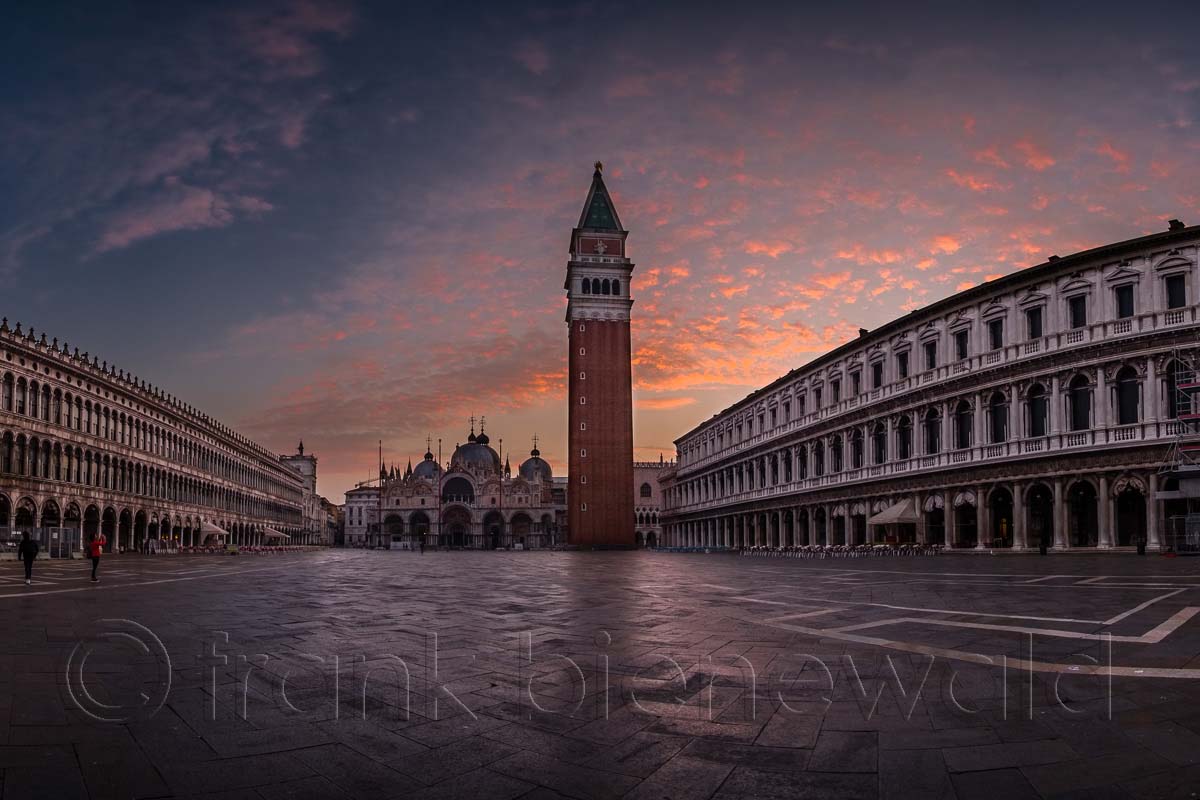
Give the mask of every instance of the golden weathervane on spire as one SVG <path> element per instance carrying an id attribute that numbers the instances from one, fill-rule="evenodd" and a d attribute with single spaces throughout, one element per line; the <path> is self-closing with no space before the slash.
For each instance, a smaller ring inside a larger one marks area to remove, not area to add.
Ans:
<path id="1" fill-rule="evenodd" d="M 597 160 L 594 164 L 595 169 L 599 172 L 603 170 L 603 165 L 601 161 Z"/>

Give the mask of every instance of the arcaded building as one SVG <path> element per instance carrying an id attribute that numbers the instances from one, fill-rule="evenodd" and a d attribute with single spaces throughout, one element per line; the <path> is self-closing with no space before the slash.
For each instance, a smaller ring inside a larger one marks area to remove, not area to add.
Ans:
<path id="1" fill-rule="evenodd" d="M 1167 532 L 1188 510 L 1172 471 L 1178 452 L 1188 453 L 1193 428 L 1193 366 L 1199 335 L 1197 263 L 1200 229 L 1171 221 L 1170 230 L 1058 258 L 982 284 L 883 325 L 781 377 L 677 439 L 677 467 L 663 475 L 665 542 L 678 545 L 767 546 L 917 541 L 953 548 L 1036 548 L 1044 540 L 1054 551 L 1171 546 Z"/>
<path id="2" fill-rule="evenodd" d="M 317 543 L 302 523 L 302 476 L 281 463 L 277 455 L 189 405 L 120 369 L 18 325 L 10 329 L 6 320 L 0 324 L 0 540 L 5 546 L 23 531 L 30 531 L 49 543 L 105 532 L 109 549 L 138 549 L 148 541 L 189 546 L 211 541 L 250 544 L 271 542 Z"/>

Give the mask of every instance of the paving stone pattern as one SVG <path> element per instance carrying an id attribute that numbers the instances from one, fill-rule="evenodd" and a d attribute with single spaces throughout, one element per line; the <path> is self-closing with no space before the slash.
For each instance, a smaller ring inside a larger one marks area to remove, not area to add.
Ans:
<path id="1" fill-rule="evenodd" d="M 332 551 L 283 557 L 108 557 L 94 586 L 81 563 L 38 562 L 35 586 L 24 587 L 15 564 L 0 562 L 0 798 L 672 798 L 1195 798 L 1200 790 L 1200 621 L 1200 560 L 1105 556 L 893 558 L 809 561 L 644 553 L 409 553 Z"/>

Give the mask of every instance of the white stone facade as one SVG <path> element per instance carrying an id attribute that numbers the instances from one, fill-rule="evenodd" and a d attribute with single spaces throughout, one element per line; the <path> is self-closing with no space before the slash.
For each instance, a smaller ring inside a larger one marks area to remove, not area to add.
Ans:
<path id="1" fill-rule="evenodd" d="M 1192 362 L 1200 332 L 1199 228 L 1172 223 L 1171 230 L 1049 261 L 963 292 L 870 331 L 763 388 L 677 439 L 678 466 L 664 475 L 666 544 L 689 546 L 784 546 L 914 540 L 959 548 L 1037 548 L 1043 537 L 1052 549 L 1163 547 L 1167 520 L 1188 511 L 1175 481 L 1159 474 L 1172 444 L 1184 433 L 1178 388 L 1182 365 Z M 884 527 L 868 524 L 871 517 L 890 507 L 903 514 L 903 523 Z"/>
<path id="2" fill-rule="evenodd" d="M 16 326 L 11 330 L 5 321 L 0 324 L 0 542 L 20 531 L 74 531 L 86 538 L 103 530 L 111 549 L 138 549 L 153 541 L 188 547 L 206 542 L 212 525 L 229 533 L 228 542 L 244 544 L 264 544 L 267 526 L 293 537 L 293 543 L 307 543 L 302 524 L 302 480 L 273 453 L 181 401 L 112 366 Z"/>
<path id="3" fill-rule="evenodd" d="M 635 534 L 638 547 L 656 547 L 662 540 L 662 492 L 660 480 L 663 473 L 675 467 L 674 462 L 661 461 L 657 462 L 633 462 L 634 475 L 633 490 L 635 519 Z"/>

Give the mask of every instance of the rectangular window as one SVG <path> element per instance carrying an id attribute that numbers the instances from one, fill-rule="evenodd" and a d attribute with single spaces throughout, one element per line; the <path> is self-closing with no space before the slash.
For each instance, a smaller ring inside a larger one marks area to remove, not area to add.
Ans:
<path id="1" fill-rule="evenodd" d="M 580 398 L 580 404 L 582 405 L 586 404 L 586 397 L 582 396 Z"/>
<path id="2" fill-rule="evenodd" d="M 1117 319 L 1125 319 L 1133 317 L 1135 312 L 1134 307 L 1134 287 L 1130 284 L 1115 287 L 1115 295 Z"/>
<path id="3" fill-rule="evenodd" d="M 801 417 L 805 415 L 806 411 L 806 396 L 802 394 L 798 396 L 797 401 L 798 413 Z"/>
<path id="4" fill-rule="evenodd" d="M 1086 296 L 1081 295 L 1068 299 L 1068 308 L 1069 324 L 1071 329 L 1078 329 L 1087 326 L 1087 313 Z"/>
<path id="5" fill-rule="evenodd" d="M 1040 308 L 1031 308 L 1026 311 L 1027 330 L 1027 339 L 1034 340 L 1041 338 L 1043 334 L 1043 322 L 1042 309 Z"/>
<path id="6" fill-rule="evenodd" d="M 587 456 L 587 453 L 586 448 L 581 448 L 580 453 L 580 457 L 583 458 Z"/>
<path id="7" fill-rule="evenodd" d="M 989 340 L 991 350 L 997 350 L 1002 349 L 1004 345 L 1003 328 L 1003 319 L 997 319 L 988 322 Z"/>
<path id="8" fill-rule="evenodd" d="M 924 343 L 923 347 L 924 351 L 925 367 L 926 370 L 934 370 L 937 366 L 937 341 L 930 341 Z"/>
<path id="9" fill-rule="evenodd" d="M 761 413 L 758 416 L 758 429 L 761 434 L 765 429 L 765 414 Z"/>
<path id="10" fill-rule="evenodd" d="M 1185 276 L 1181 274 L 1168 276 L 1165 280 L 1165 284 L 1167 299 L 1167 305 L 1168 309 L 1175 309 L 1184 307 L 1187 304 L 1186 299 L 1186 285 Z"/>
<path id="11" fill-rule="evenodd" d="M 902 352 L 897 355 L 897 371 L 899 379 L 906 379 L 909 375 L 909 353 L 907 352 Z"/>
<path id="12" fill-rule="evenodd" d="M 872 388 L 877 389 L 881 387 L 883 383 L 883 365 L 882 360 L 871 365 L 872 377 Z"/>
<path id="13" fill-rule="evenodd" d="M 968 331 L 963 330 L 954 334 L 955 349 L 956 359 L 961 361 L 967 359 L 969 355 L 969 338 Z"/>
<path id="14" fill-rule="evenodd" d="M 814 396 L 815 408 L 820 409 L 822 406 L 822 389 L 818 387 L 814 389 Z"/>
<path id="15" fill-rule="evenodd" d="M 580 483 L 582 484 L 586 484 L 587 482 L 587 478 L 585 475 L 581 475 L 580 478 Z"/>
<path id="16" fill-rule="evenodd" d="M 851 375 L 852 394 L 856 396 L 860 395 L 862 391 L 861 382 L 861 373 L 858 371 L 853 371 Z"/>
<path id="17" fill-rule="evenodd" d="M 831 399 L 834 404 L 840 402 L 840 381 L 834 380 L 836 381 L 831 381 Z"/>
<path id="18" fill-rule="evenodd" d="M 586 379 L 586 374 L 583 370 L 579 374 L 580 381 Z"/>
<path id="19" fill-rule="evenodd" d="M 586 431 L 587 429 L 586 422 L 581 422 L 580 425 L 580 430 L 582 431 Z"/>
<path id="20" fill-rule="evenodd" d="M 784 422 L 786 423 L 790 422 L 791 416 L 790 412 L 791 406 L 789 402 L 785 402 L 783 405 L 784 418 Z"/>

